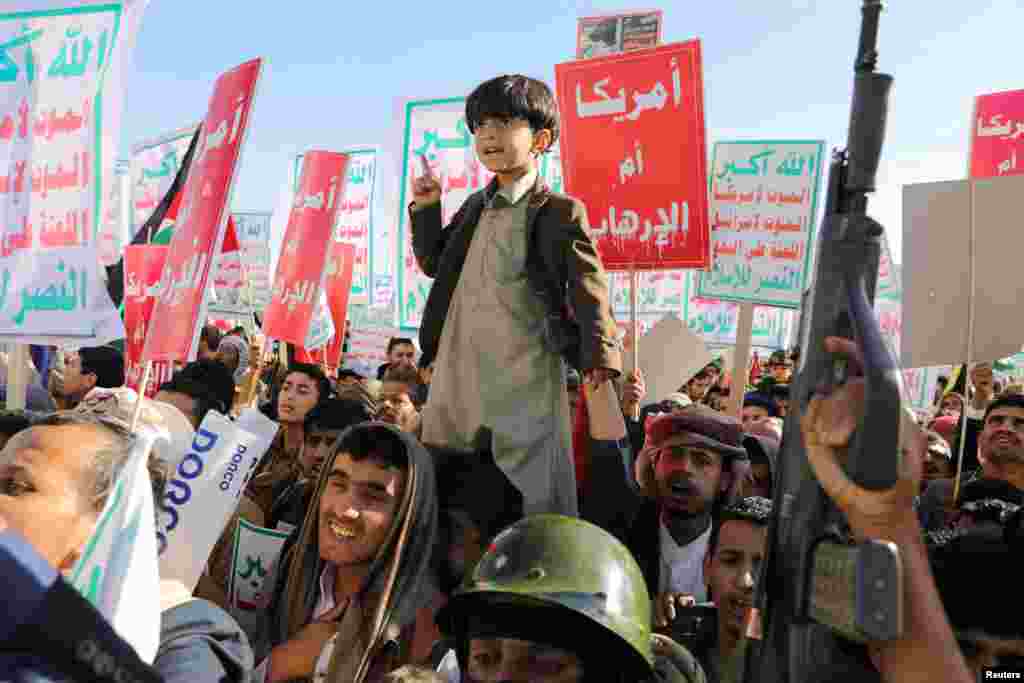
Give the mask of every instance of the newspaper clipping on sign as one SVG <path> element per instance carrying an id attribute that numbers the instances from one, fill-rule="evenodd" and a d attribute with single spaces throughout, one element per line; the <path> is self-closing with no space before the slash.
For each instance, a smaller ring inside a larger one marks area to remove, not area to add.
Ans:
<path id="1" fill-rule="evenodd" d="M 660 42 L 662 27 L 662 12 L 658 10 L 646 10 L 624 13 L 584 17 L 578 18 L 576 59 L 585 59 L 656 47 Z"/>

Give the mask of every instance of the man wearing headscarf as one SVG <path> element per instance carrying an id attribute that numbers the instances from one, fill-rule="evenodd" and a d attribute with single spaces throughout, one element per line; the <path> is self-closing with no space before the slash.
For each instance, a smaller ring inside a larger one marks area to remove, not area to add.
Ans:
<path id="1" fill-rule="evenodd" d="M 410 436 L 389 425 L 370 423 L 351 427 L 338 440 L 324 461 L 309 510 L 300 529 L 285 543 L 268 613 L 266 658 L 256 671 L 256 681 L 287 681 L 325 674 L 330 681 L 372 682 L 408 661 L 417 613 L 436 592 L 430 577 L 431 552 L 437 531 L 437 494 L 433 464 L 426 450 Z"/>
<path id="2" fill-rule="evenodd" d="M 240 383 L 249 369 L 249 344 L 239 336 L 225 336 L 220 342 L 218 349 L 218 360 L 232 371 L 236 385 Z"/>

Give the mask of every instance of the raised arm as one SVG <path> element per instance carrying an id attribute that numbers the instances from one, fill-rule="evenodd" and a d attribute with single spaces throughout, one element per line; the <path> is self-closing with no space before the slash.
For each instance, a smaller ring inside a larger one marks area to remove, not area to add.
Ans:
<path id="1" fill-rule="evenodd" d="M 870 649 L 884 681 L 937 680 L 968 683 L 974 680 L 959 649 L 941 602 L 922 539 L 922 531 L 912 504 L 918 488 L 925 445 L 923 434 L 908 427 L 901 431 L 904 468 L 895 486 L 887 490 L 873 491 L 862 488 L 849 479 L 840 464 L 851 436 L 864 411 L 864 381 L 855 378 L 827 397 L 814 397 L 801 423 L 808 460 L 822 487 L 847 518 L 854 533 L 860 538 L 892 541 L 899 547 L 904 569 L 905 623 L 904 636 L 898 639 L 874 644 Z M 825 341 L 828 351 L 854 357 L 857 348 L 847 340 L 831 338 Z"/>

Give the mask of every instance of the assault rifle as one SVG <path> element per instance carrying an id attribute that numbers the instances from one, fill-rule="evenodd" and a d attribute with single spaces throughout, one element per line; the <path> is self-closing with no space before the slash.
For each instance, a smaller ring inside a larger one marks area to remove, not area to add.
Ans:
<path id="1" fill-rule="evenodd" d="M 886 343 L 873 310 L 883 227 L 866 215 L 868 193 L 873 192 L 884 136 L 891 76 L 876 72 L 876 46 L 881 0 L 864 0 L 847 147 L 832 154 L 825 213 L 819 234 L 812 286 L 804 296 L 800 334 L 802 353 L 791 396 L 791 415 L 785 424 L 774 495 L 775 518 L 771 524 L 747 640 L 737 663 L 737 681 L 797 683 L 831 679 L 863 680 L 849 665 L 859 659 L 846 643 L 898 638 L 902 632 L 903 578 L 898 548 L 883 539 L 853 544 L 846 521 L 821 488 L 807 462 L 799 421 L 816 390 L 841 385 L 847 378 L 847 362 L 824 351 L 824 338 L 834 336 L 855 339 L 862 352 L 866 387 L 865 414 L 854 435 L 844 465 L 851 480 L 869 490 L 892 488 L 900 472 L 899 432 L 901 415 L 900 370 Z"/>

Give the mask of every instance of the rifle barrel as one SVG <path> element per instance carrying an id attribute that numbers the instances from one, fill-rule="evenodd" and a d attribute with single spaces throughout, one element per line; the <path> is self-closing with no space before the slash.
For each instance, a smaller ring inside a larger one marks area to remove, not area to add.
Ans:
<path id="1" fill-rule="evenodd" d="M 855 67 L 855 72 L 874 72 L 878 55 L 877 50 L 877 40 L 879 21 L 879 16 L 884 7 L 882 0 L 864 0 L 862 8 L 863 18 Z"/>

